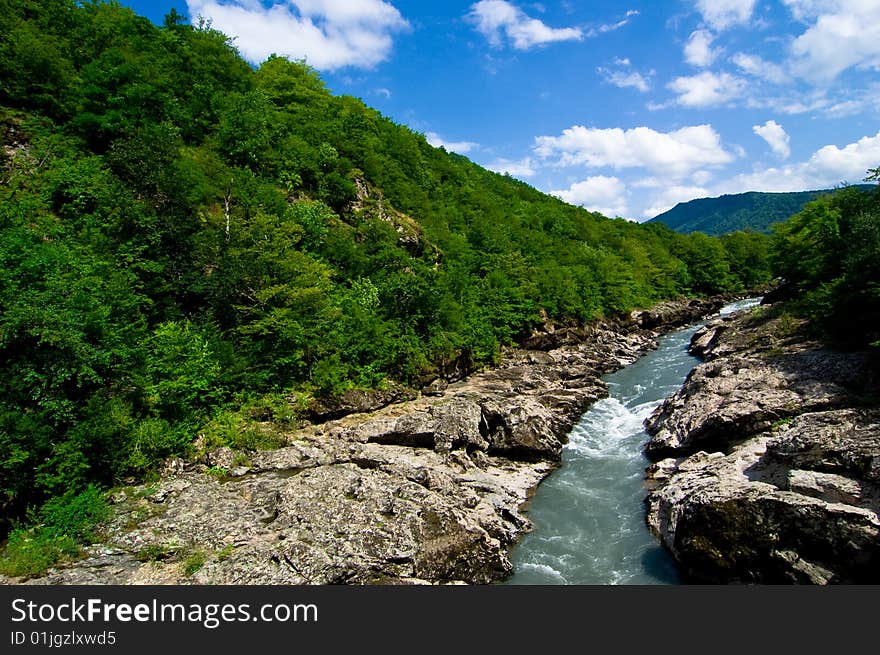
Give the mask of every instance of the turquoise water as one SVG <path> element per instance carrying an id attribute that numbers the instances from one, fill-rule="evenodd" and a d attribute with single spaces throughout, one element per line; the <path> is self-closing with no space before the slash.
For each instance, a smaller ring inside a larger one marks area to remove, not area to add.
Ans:
<path id="1" fill-rule="evenodd" d="M 648 438 L 642 423 L 664 399 L 677 391 L 698 360 L 687 353 L 687 346 L 698 325 L 662 336 L 659 348 L 627 367 L 604 377 L 609 386 L 610 396 L 595 403 L 569 435 L 569 442 L 564 449 L 562 466 L 540 485 L 527 510 L 534 527 L 511 552 L 515 572 L 506 584 L 677 584 L 679 579 L 675 563 L 648 530 L 644 521 L 645 469 L 649 463 L 641 451 Z M 749 300 L 730 305 L 721 311 L 726 314 L 755 305 L 759 301 Z"/>

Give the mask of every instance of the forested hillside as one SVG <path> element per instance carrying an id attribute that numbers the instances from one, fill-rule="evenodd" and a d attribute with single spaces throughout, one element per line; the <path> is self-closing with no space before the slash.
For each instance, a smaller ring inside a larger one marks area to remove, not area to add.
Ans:
<path id="1" fill-rule="evenodd" d="M 866 193 L 850 187 L 812 202 L 788 221 L 775 227 L 771 249 L 771 259 L 773 272 L 787 284 L 780 294 L 790 299 L 784 308 L 809 319 L 815 332 L 838 348 L 880 348 L 880 190 L 874 186 L 872 191 Z M 880 169 L 868 170 L 868 179 L 880 179 Z"/>
<path id="2" fill-rule="evenodd" d="M 500 350 L 543 320 L 582 321 L 611 316 L 667 298 L 739 290 L 768 280 L 767 244 L 761 236 L 738 233 L 720 240 L 606 218 L 565 204 L 509 177 L 488 172 L 464 158 L 429 146 L 424 137 L 387 119 L 355 98 L 333 96 L 309 67 L 274 56 L 255 69 L 242 60 L 229 39 L 206 25 L 194 27 L 175 13 L 160 27 L 113 3 L 60 0 L 0 0 L 0 128 L 3 140 L 0 195 L 0 500 L 5 518 L 1 530 L 52 498 L 92 498 L 89 485 L 107 486 L 146 474 L 168 455 L 190 453 L 196 441 L 256 449 L 272 442 L 253 425 L 260 419 L 291 420 L 310 397 L 397 382 L 416 386 L 452 369 L 468 369 L 495 361 Z M 51 526 L 53 518 L 57 503 L 32 516 Z"/>
<path id="3" fill-rule="evenodd" d="M 678 204 L 672 209 L 654 218 L 649 222 L 659 222 L 678 232 L 689 233 L 698 231 L 711 235 L 720 235 L 740 230 L 750 230 L 769 234 L 774 224 L 784 221 L 800 211 L 810 202 L 822 196 L 831 194 L 835 190 L 820 190 L 788 193 L 771 193 L 755 192 L 727 195 L 715 198 L 704 198 Z M 856 188 L 867 191 L 870 187 L 857 184 Z"/>

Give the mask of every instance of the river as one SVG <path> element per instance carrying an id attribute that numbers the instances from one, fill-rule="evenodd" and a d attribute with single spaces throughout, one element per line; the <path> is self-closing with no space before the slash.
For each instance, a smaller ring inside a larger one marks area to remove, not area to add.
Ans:
<path id="1" fill-rule="evenodd" d="M 679 578 L 675 563 L 645 526 L 645 469 L 649 463 L 641 451 L 648 438 L 642 423 L 662 401 L 679 389 L 698 360 L 687 352 L 691 337 L 700 328 L 699 324 L 660 337 L 658 348 L 627 367 L 604 377 L 609 386 L 609 397 L 595 403 L 569 435 L 569 441 L 564 449 L 561 467 L 541 483 L 526 510 L 535 527 L 512 550 L 514 573 L 506 584 L 529 585 L 625 584 L 629 585 L 676 584 Z M 751 299 L 727 305 L 720 313 L 728 314 L 755 306 L 759 300 Z"/>

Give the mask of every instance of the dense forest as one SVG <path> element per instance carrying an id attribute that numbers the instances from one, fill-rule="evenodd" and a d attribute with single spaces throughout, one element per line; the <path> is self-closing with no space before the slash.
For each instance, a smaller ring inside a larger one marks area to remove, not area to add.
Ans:
<path id="1" fill-rule="evenodd" d="M 333 96 L 308 66 L 273 56 L 256 68 L 245 62 L 225 35 L 172 12 L 161 27 L 115 3 L 66 0 L 0 0 L 0 128 L 3 140 L 0 204 L 0 534 L 27 522 L 43 524 L 47 540 L 75 536 L 102 488 L 148 475 L 164 457 L 192 453 L 195 443 L 254 448 L 270 445 L 252 422 L 292 420 L 310 398 L 396 383 L 417 386 L 451 370 L 467 370 L 496 361 L 501 350 L 544 320 L 579 322 L 613 316 L 672 297 L 737 291 L 767 282 L 770 276 L 767 238 L 743 231 L 717 239 L 702 234 L 680 235 L 665 227 L 614 220 L 574 207 L 428 144 L 423 136 L 391 121 L 353 97 Z"/>
<path id="2" fill-rule="evenodd" d="M 698 231 L 715 236 L 740 230 L 753 231 L 770 234 L 775 224 L 782 222 L 799 212 L 810 202 L 824 196 L 834 193 L 833 189 L 827 190 L 781 193 L 752 192 L 726 195 L 715 198 L 704 198 L 678 204 L 670 210 L 653 218 L 651 222 L 663 223 L 677 232 L 690 233 Z M 854 185 L 858 189 L 867 190 L 872 187 L 864 185 Z"/>
<path id="3" fill-rule="evenodd" d="M 788 298 L 785 309 L 809 319 L 813 330 L 822 338 L 838 348 L 880 348 L 880 190 L 876 187 L 867 193 L 855 188 L 847 188 L 809 203 L 804 209 L 789 220 L 775 227 L 771 247 L 771 261 L 773 272 L 785 283 L 778 295 Z M 871 169 L 866 179 L 879 181 L 880 169 Z"/>

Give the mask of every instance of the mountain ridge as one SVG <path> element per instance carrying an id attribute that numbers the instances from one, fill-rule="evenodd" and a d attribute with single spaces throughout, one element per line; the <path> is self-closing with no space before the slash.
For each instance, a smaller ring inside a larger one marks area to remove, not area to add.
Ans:
<path id="1" fill-rule="evenodd" d="M 752 191 L 736 194 L 730 194 L 678 203 L 675 207 L 652 218 L 646 223 L 661 223 L 680 233 L 704 232 L 712 237 L 740 230 L 751 230 L 769 234 L 774 223 L 783 221 L 800 211 L 809 202 L 832 193 L 838 189 L 820 189 L 795 192 L 764 192 Z M 861 189 L 871 189 L 872 185 L 851 185 Z"/>

